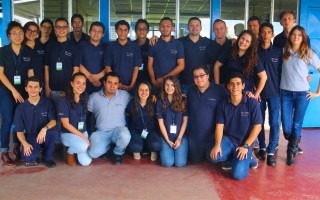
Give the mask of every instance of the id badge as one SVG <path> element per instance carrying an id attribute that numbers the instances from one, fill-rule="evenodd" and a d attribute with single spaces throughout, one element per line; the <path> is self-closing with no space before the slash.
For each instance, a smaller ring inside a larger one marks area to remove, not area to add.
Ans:
<path id="1" fill-rule="evenodd" d="M 17 75 L 15 76 L 14 77 L 14 85 L 20 85 L 21 83 L 21 76 Z"/>
<path id="2" fill-rule="evenodd" d="M 83 130 L 84 128 L 84 122 L 79 122 L 78 125 L 78 130 Z"/>
<path id="3" fill-rule="evenodd" d="M 144 66 L 143 62 L 139 68 L 140 71 L 143 71 Z"/>
<path id="4" fill-rule="evenodd" d="M 177 133 L 177 126 L 173 124 L 174 125 L 170 125 L 170 133 L 175 134 Z"/>
<path id="5" fill-rule="evenodd" d="M 62 69 L 62 62 L 57 62 L 56 65 L 56 69 L 57 71 L 61 71 Z"/>
<path id="6" fill-rule="evenodd" d="M 147 129 L 143 129 L 142 134 L 141 132 L 141 136 L 143 139 L 147 139 L 146 138 L 148 134 L 148 133 Z"/>

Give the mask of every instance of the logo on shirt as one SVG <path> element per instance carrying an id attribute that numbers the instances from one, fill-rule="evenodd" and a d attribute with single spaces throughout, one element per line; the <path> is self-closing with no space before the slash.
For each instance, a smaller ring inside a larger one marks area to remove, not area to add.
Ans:
<path id="1" fill-rule="evenodd" d="M 173 49 L 169 50 L 171 51 L 171 54 L 177 54 L 179 52 L 177 50 Z"/>
<path id="2" fill-rule="evenodd" d="M 117 106 L 123 106 L 123 104 L 114 104 Z"/>
<path id="3" fill-rule="evenodd" d="M 99 54 L 102 55 L 104 54 L 104 51 L 99 51 Z"/>
<path id="4" fill-rule="evenodd" d="M 241 117 L 249 117 L 250 115 L 250 113 L 248 112 L 241 112 Z"/>
<path id="5" fill-rule="evenodd" d="M 44 50 L 37 50 L 37 54 L 42 55 L 44 55 Z"/>
<path id="6" fill-rule="evenodd" d="M 199 46 L 199 50 L 201 51 L 205 51 L 206 50 L 206 46 Z"/>
<path id="7" fill-rule="evenodd" d="M 217 99 L 211 98 L 207 99 L 210 101 L 215 101 Z"/>
<path id="8" fill-rule="evenodd" d="M 23 57 L 23 61 L 26 62 L 30 62 L 31 58 L 29 57 Z"/>
<path id="9" fill-rule="evenodd" d="M 71 57 L 72 55 L 72 53 L 67 51 L 65 51 L 65 55 Z"/>
<path id="10" fill-rule="evenodd" d="M 274 63 L 276 63 L 280 60 L 277 58 L 271 58 L 271 61 Z"/>
<path id="11" fill-rule="evenodd" d="M 43 117 L 47 117 L 48 116 L 48 112 L 42 112 L 41 115 Z"/>
<path id="12" fill-rule="evenodd" d="M 135 55 L 132 53 L 126 53 L 126 56 L 129 57 L 133 57 Z"/>

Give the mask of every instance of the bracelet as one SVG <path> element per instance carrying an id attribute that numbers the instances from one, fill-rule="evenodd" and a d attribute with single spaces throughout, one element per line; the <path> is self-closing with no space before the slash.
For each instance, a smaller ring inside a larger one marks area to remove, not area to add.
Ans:
<path id="1" fill-rule="evenodd" d="M 49 128 L 47 125 L 43 127 L 46 129 L 47 131 Z"/>

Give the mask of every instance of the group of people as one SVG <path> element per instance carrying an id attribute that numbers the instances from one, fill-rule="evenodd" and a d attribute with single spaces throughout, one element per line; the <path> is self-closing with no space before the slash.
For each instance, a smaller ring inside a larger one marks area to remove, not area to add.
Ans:
<path id="1" fill-rule="evenodd" d="M 250 168 L 256 169 L 259 165 L 253 153 L 255 143 L 259 143 L 258 159 L 266 160 L 269 166 L 276 166 L 275 151 L 278 144 L 280 128 L 280 112 L 282 121 L 284 136 L 288 141 L 287 156 L 287 165 L 293 165 L 296 154 L 303 151 L 298 147 L 301 137 L 301 129 L 304 115 L 310 99 L 320 95 L 320 85 L 316 92 L 311 92 L 309 86 L 308 70 L 310 65 L 320 72 L 320 61 L 316 53 L 311 49 L 308 37 L 303 27 L 295 24 L 294 12 L 285 11 L 280 14 L 280 22 L 284 29 L 271 43 L 274 34 L 273 25 L 267 22 L 261 24 L 259 18 L 253 16 L 248 21 L 248 30 L 242 31 L 236 40 L 228 39 L 226 23 L 219 18 L 213 22 L 214 41 L 200 35 L 202 27 L 201 20 L 197 17 L 190 18 L 188 22 L 188 35 L 178 39 L 171 35 L 174 28 L 173 21 L 168 17 L 161 18 L 159 25 L 160 37 L 147 38 L 150 24 L 144 19 L 140 19 L 135 23 L 136 41 L 131 41 L 128 37 L 130 26 L 126 20 L 120 20 L 115 25 L 117 40 L 107 44 L 102 41 L 105 31 L 104 25 L 100 22 L 92 22 L 88 35 L 83 32 L 84 20 L 80 14 L 72 15 L 71 22 L 74 31 L 69 32 L 69 22 L 64 18 L 57 18 L 54 25 L 50 19 L 44 19 L 39 26 L 33 22 L 28 22 L 23 27 L 18 22 L 10 21 L 6 32 L 11 43 L 0 49 L 0 71 L 1 159 L 6 167 L 15 167 L 15 162 L 9 153 L 10 130 L 13 123 L 14 143 L 13 153 L 17 159 L 21 156 L 27 166 L 34 166 L 39 164 L 39 152 L 42 147 L 42 162 L 49 167 L 57 166 L 52 157 L 55 143 L 60 141 L 67 149 L 67 164 L 74 167 L 78 161 L 82 166 L 88 166 L 94 159 L 110 153 L 115 166 L 121 164 L 126 150 L 131 152 L 134 159 L 139 160 L 142 152 L 149 151 L 151 160 L 155 162 L 160 154 L 161 165 L 182 167 L 186 165 L 187 161 L 196 162 L 207 160 L 211 162 L 223 162 L 222 169 L 232 169 L 232 178 L 240 180 L 246 178 Z M 270 134 L 268 147 L 266 145 L 263 125 L 267 106 L 269 111 Z"/>

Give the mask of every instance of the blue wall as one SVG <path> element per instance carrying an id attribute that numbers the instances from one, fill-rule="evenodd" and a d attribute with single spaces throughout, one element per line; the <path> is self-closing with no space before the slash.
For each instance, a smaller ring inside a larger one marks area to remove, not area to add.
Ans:
<path id="1" fill-rule="evenodd" d="M 12 19 L 12 7 L 11 0 L 2 0 L 2 6 L 3 18 L 0 18 L 0 27 L 3 27 L 0 30 L 0 37 L 2 41 L 2 44 L 3 46 L 9 43 L 9 41 L 7 37 L 5 32 L 8 24 Z"/>

